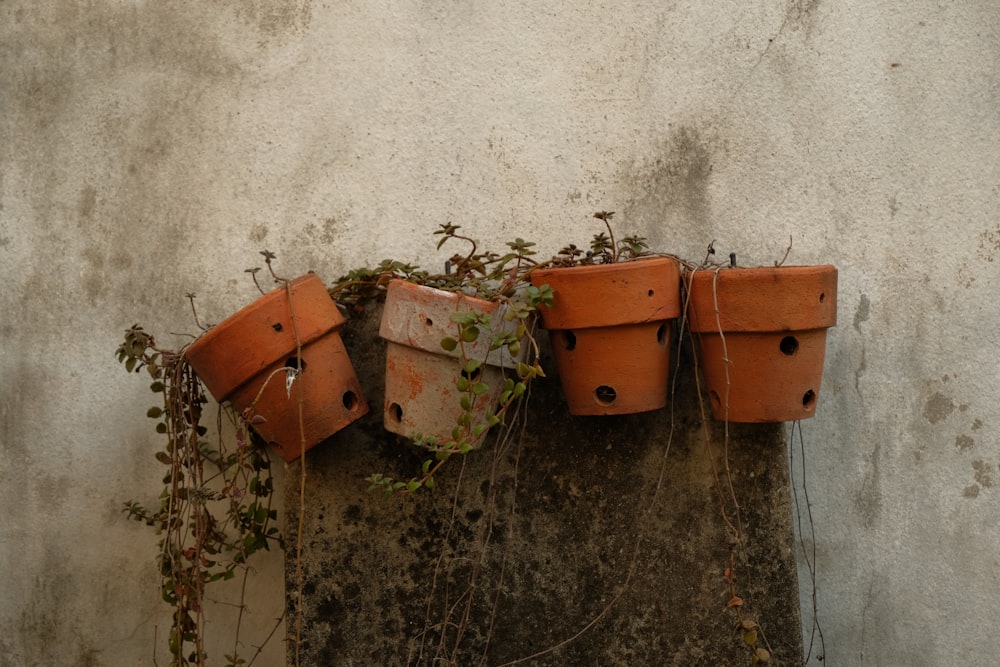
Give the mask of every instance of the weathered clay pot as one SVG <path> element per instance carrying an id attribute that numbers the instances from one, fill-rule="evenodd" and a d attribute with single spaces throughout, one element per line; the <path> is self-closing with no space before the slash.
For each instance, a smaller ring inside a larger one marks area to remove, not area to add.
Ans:
<path id="1" fill-rule="evenodd" d="M 663 408 L 666 404 L 671 352 L 672 322 L 680 313 L 678 262 L 668 257 L 654 257 L 624 262 L 537 270 L 531 274 L 531 282 L 537 286 L 548 284 L 554 289 L 553 306 L 540 308 L 543 326 L 548 330 L 562 386 L 572 415 L 606 415 L 635 413 Z"/>
<path id="2" fill-rule="evenodd" d="M 461 350 L 446 351 L 440 344 L 445 337 L 458 338 L 459 326 L 450 319 L 454 312 L 480 311 L 491 315 L 491 326 L 495 331 L 514 330 L 517 324 L 503 320 L 504 307 L 486 300 L 398 280 L 389 283 L 379 332 L 381 337 L 388 341 L 384 414 L 384 425 L 387 430 L 409 438 L 419 436 L 435 440 L 448 439 L 462 413 L 461 400 L 464 393 L 457 389 L 456 382 L 462 374 Z M 504 348 L 489 351 L 489 343 L 492 333 L 484 329 L 474 343 L 465 343 L 465 358 L 481 360 L 483 364 L 469 380 L 486 383 L 488 391 L 477 397 L 472 409 L 472 424 L 482 423 L 488 406 L 497 407 L 506 376 L 503 369 L 512 369 L 517 363 Z"/>
<path id="3" fill-rule="evenodd" d="M 298 458 L 303 451 L 299 423 L 298 382 L 302 383 L 305 451 L 311 448 L 367 413 L 368 407 L 339 333 L 344 320 L 319 277 L 309 274 L 291 281 L 292 302 L 290 306 L 285 285 L 272 291 L 212 328 L 186 349 L 185 356 L 213 396 L 220 402 L 229 401 L 241 412 L 250 407 L 253 414 L 265 419 L 253 427 L 286 462 Z M 286 388 L 287 373 L 278 369 L 297 366 L 296 327 L 302 344 L 301 360 L 302 372 L 289 392 Z M 296 316 L 293 327 L 292 307 Z"/>
<path id="4" fill-rule="evenodd" d="M 690 328 L 700 340 L 700 361 L 715 419 L 737 422 L 777 422 L 803 419 L 814 416 L 820 388 L 825 354 L 826 329 L 836 324 L 837 294 L 837 269 L 831 265 L 798 267 L 725 268 L 717 270 L 704 270 L 686 274 L 685 279 L 690 295 L 688 314 Z"/>

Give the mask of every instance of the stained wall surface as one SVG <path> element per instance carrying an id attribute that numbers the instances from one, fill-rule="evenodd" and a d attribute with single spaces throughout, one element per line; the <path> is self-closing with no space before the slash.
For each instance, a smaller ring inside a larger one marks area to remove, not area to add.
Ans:
<path id="1" fill-rule="evenodd" d="M 496 248 L 516 236 L 533 239 L 544 254 L 590 239 L 595 209 L 614 210 L 621 227 L 647 237 L 653 248 L 700 260 L 709 242 L 747 266 L 780 260 L 792 240 L 790 263 L 832 263 L 840 268 L 840 322 L 831 335 L 818 416 L 803 425 L 806 483 L 815 530 L 816 600 L 828 664 L 988 665 L 1000 649 L 992 621 L 998 614 L 998 441 L 997 288 L 1000 121 L 1000 11 L 993 2 L 713 2 L 559 3 L 491 2 L 320 3 L 309 0 L 216 3 L 10 0 L 0 3 L 0 347 L 0 507 L 0 665 L 149 665 L 166 625 L 153 568 L 157 538 L 119 512 L 126 499 L 154 501 L 160 487 L 145 382 L 125 375 L 112 356 L 122 330 L 139 321 L 169 344 L 196 330 L 184 294 L 195 291 L 202 319 L 216 322 L 257 293 L 245 274 L 267 247 L 288 276 L 313 269 L 326 279 L 387 256 L 439 267 L 431 230 L 449 220 Z M 249 602 L 261 629 L 272 625 L 282 598 L 282 558 L 262 564 Z M 803 631 L 809 644 L 813 586 L 800 555 Z"/>
<path id="2" fill-rule="evenodd" d="M 304 469 L 295 465 L 289 473 L 285 507 L 289 528 L 302 521 L 302 559 L 288 558 L 286 583 L 290 614 L 304 613 L 287 664 L 531 665 L 736 665 L 750 662 L 752 652 L 735 629 L 745 621 L 775 665 L 798 665 L 802 654 L 788 462 L 781 424 L 722 424 L 701 419 L 708 401 L 699 401 L 691 346 L 685 341 L 676 356 L 667 333 L 661 344 L 675 360 L 667 407 L 635 414 L 570 416 L 547 335 L 539 335 L 540 363 L 548 375 L 530 383 L 530 393 L 472 454 L 450 458 L 434 477 L 434 489 L 386 496 L 357 483 L 359 471 L 405 481 L 420 475 L 422 462 L 437 458 L 383 429 L 383 406 L 398 400 L 403 415 L 419 411 L 420 399 L 401 389 L 387 401 L 388 368 L 416 395 L 433 390 L 435 376 L 415 373 L 438 362 L 403 360 L 377 336 L 382 308 L 371 304 L 353 315 L 344 329 L 345 340 L 375 410 L 310 453 Z M 449 434 L 460 416 L 457 400 L 443 403 L 433 417 L 417 416 L 425 437 Z M 643 394 L 618 377 L 615 406 Z M 478 421 L 486 405 L 478 399 L 469 414 Z M 423 317 L 398 328 L 421 331 Z M 578 364 L 586 346 L 580 343 L 570 364 Z"/>

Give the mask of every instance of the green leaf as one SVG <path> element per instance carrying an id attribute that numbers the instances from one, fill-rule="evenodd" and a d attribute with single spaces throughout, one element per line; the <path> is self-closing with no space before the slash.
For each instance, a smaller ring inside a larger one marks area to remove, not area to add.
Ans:
<path id="1" fill-rule="evenodd" d="M 148 409 L 146 413 L 147 417 L 156 419 L 160 417 L 163 413 L 163 409 L 155 406 Z"/>
<path id="2" fill-rule="evenodd" d="M 456 350 L 458 343 L 455 339 L 450 337 L 446 337 L 441 340 L 440 344 L 443 349 L 450 352 Z"/>
<path id="3" fill-rule="evenodd" d="M 469 325 L 462 328 L 460 336 L 462 341 L 470 343 L 476 341 L 480 334 L 479 328 L 473 325 Z"/>
<path id="4" fill-rule="evenodd" d="M 479 322 L 479 317 L 476 312 L 470 311 L 453 311 L 450 316 L 450 320 L 454 323 L 461 325 L 471 325 Z"/>
<path id="5" fill-rule="evenodd" d="M 474 395 L 479 396 L 483 395 L 489 391 L 489 387 L 486 383 L 478 382 L 473 386 L 472 391 Z"/>

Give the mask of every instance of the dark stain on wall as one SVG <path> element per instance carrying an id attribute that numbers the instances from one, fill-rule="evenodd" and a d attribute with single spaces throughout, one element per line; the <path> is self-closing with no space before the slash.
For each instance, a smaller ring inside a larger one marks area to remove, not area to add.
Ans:
<path id="1" fill-rule="evenodd" d="M 853 323 L 854 329 L 860 333 L 862 324 L 868 321 L 870 316 L 870 300 L 866 294 L 862 294 L 855 312 Z"/>
<path id="2" fill-rule="evenodd" d="M 932 424 L 938 423 L 944 420 L 954 411 L 956 407 L 952 399 L 944 395 L 939 392 L 935 392 L 926 402 L 923 411 L 923 415 L 926 421 Z"/>
<path id="3" fill-rule="evenodd" d="M 870 458 L 866 461 L 865 472 L 861 487 L 856 493 L 854 499 L 854 507 L 866 528 L 872 528 L 881 512 L 882 502 L 880 491 L 880 459 L 881 443 L 877 442 L 873 448 Z"/>
<path id="4" fill-rule="evenodd" d="M 542 361 L 553 373 L 533 385 L 524 438 L 503 444 L 492 441 L 483 449 L 449 463 L 433 491 L 389 498 L 367 492 L 364 477 L 377 471 L 406 479 L 417 471 L 423 458 L 382 428 L 384 346 L 377 337 L 378 307 L 354 316 L 343 332 L 363 384 L 373 413 L 308 453 L 304 520 L 302 665 L 504 665 L 538 654 L 519 665 L 636 665 L 749 664 L 749 652 L 734 633 L 737 617 L 725 607 L 730 597 L 723 576 L 731 551 L 711 470 L 721 464 L 721 426 L 710 424 L 714 446 L 707 452 L 691 372 L 679 373 L 672 431 L 670 410 L 620 417 L 570 418 L 547 352 Z M 731 481 L 741 505 L 745 546 L 736 562 L 738 592 L 745 600 L 746 615 L 760 622 L 780 665 L 801 664 L 799 605 L 783 428 L 778 425 L 731 425 Z M 290 466 L 286 498 L 288 534 L 294 535 L 298 522 L 298 464 Z M 295 556 L 286 558 L 290 630 L 298 607 Z"/>
<path id="5" fill-rule="evenodd" d="M 708 187 L 712 172 L 713 146 L 694 126 L 682 125 L 670 130 L 663 142 L 648 156 L 629 167 L 622 179 L 626 184 L 625 214 L 628 220 L 642 229 L 641 235 L 649 237 L 651 247 L 674 248 L 676 238 L 682 227 L 696 230 L 695 239 L 705 236 L 704 229 L 710 226 L 710 206 Z"/>

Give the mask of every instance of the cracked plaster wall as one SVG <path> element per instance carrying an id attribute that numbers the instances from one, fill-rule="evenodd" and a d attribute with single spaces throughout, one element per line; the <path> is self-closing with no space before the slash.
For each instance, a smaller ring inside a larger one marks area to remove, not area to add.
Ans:
<path id="1" fill-rule="evenodd" d="M 439 262 L 428 232 L 448 219 L 494 245 L 515 235 L 534 239 L 545 254 L 591 236 L 590 213 L 605 208 L 660 249 L 699 259 L 710 240 L 748 265 L 778 260 L 793 237 L 792 262 L 838 265 L 841 323 L 832 334 L 818 417 L 804 425 L 808 486 L 817 533 L 818 601 L 830 665 L 988 665 L 1000 649 L 991 621 L 999 614 L 997 400 L 1000 389 L 997 292 L 1000 117 L 1000 11 L 993 2 L 866 2 L 632 3 L 629 7 L 563 2 L 541 9 L 523 2 L 325 4 L 307 1 L 217 3 L 7 0 L 0 10 L 0 251 L 4 288 L 0 293 L 0 498 L 7 512 L 0 524 L 0 665 L 149 665 L 154 625 L 164 623 L 150 571 L 156 539 L 119 515 L 123 500 L 156 498 L 155 440 L 142 416 L 150 398 L 116 366 L 111 355 L 121 330 L 138 320 L 156 332 L 192 331 L 183 293 L 197 291 L 204 319 L 216 321 L 253 296 L 243 272 L 267 246 L 289 274 L 315 269 L 328 281 L 349 267 L 393 256 L 428 265 Z M 264 567 L 253 605 L 280 597 L 281 563 Z M 804 630 L 809 630 L 809 585 L 802 585 Z"/>

